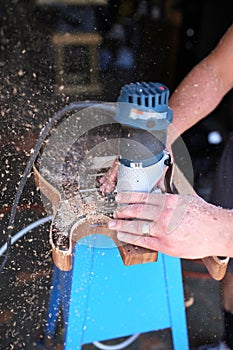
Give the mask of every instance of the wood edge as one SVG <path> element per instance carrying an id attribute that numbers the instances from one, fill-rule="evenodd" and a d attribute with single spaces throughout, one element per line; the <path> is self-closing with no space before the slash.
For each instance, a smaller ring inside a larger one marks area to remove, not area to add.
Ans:
<path id="1" fill-rule="evenodd" d="M 35 165 L 33 165 L 33 169 L 35 182 L 36 186 L 40 189 L 41 193 L 50 201 L 53 207 L 57 208 L 59 205 L 61 200 L 61 196 L 58 190 L 53 186 L 40 174 Z"/>
<path id="2" fill-rule="evenodd" d="M 117 232 L 109 229 L 106 223 L 111 219 L 107 216 L 104 218 L 105 222 L 102 226 L 98 226 L 90 225 L 86 220 L 82 223 L 75 223 L 71 229 L 70 238 L 71 248 L 73 244 L 82 238 L 89 235 L 96 234 L 102 234 L 107 236 L 111 238 L 114 242 L 119 250 L 123 263 L 127 266 L 144 263 L 157 261 L 158 252 L 150 250 L 146 248 L 141 247 L 129 244 L 125 244 L 117 239 Z M 58 190 L 48 182 L 44 178 L 37 169 L 35 165 L 33 165 L 34 175 L 36 185 L 47 199 L 52 203 L 53 209 L 55 214 L 56 209 L 59 205 L 61 200 L 61 196 Z M 53 260 L 56 266 L 61 270 L 65 271 L 69 271 L 72 267 L 72 249 L 66 252 L 63 252 L 57 249 L 56 248 L 51 238 L 51 229 L 50 232 L 50 243 L 52 247 L 52 254 Z"/>
<path id="3" fill-rule="evenodd" d="M 217 257 L 209 256 L 210 257 L 206 257 L 202 258 L 202 262 L 203 262 L 212 278 L 218 281 L 222 280 L 224 277 L 226 273 L 227 268 L 229 259 L 223 263 L 220 258 L 219 260 Z"/>
<path id="4" fill-rule="evenodd" d="M 54 264 L 61 270 L 64 271 L 70 271 L 72 268 L 72 254 L 70 253 L 63 253 L 55 248 L 53 248 L 52 251 L 52 256 Z"/>
<path id="5" fill-rule="evenodd" d="M 72 235 L 72 241 L 76 242 L 77 241 L 86 236 L 94 234 L 102 234 L 107 236 L 111 238 L 115 243 L 119 251 L 124 264 L 124 265 L 128 266 L 145 263 L 157 261 L 158 256 L 158 252 L 145 248 L 137 246 L 130 244 L 126 244 L 122 242 L 117 239 L 117 231 L 111 230 L 107 227 L 107 224 L 102 226 L 92 226 L 87 222 L 83 222 L 81 225 L 75 226 L 71 229 Z M 106 218 L 106 222 L 110 220 L 107 216 Z"/>

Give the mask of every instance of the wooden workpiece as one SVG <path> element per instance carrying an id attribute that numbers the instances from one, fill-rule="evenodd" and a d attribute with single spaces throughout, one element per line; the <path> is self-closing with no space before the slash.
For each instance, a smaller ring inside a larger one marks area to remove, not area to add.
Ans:
<path id="1" fill-rule="evenodd" d="M 153 262 L 157 261 L 158 254 L 156 251 L 150 250 L 145 248 L 123 243 L 117 239 L 117 232 L 112 230 L 108 230 L 107 224 L 103 225 L 94 226 L 89 224 L 89 222 L 85 221 L 78 225 L 74 224 L 70 232 L 71 238 L 70 236 L 71 243 L 69 251 L 62 251 L 56 248 L 53 241 L 51 235 L 53 222 L 51 225 L 50 232 L 50 241 L 52 248 L 52 254 L 54 262 L 59 269 L 66 271 L 70 270 L 72 267 L 72 249 L 77 241 L 86 236 L 94 234 L 102 234 L 110 237 L 115 243 L 118 248 L 123 261 L 126 266 L 144 263 Z M 53 215 L 55 216 L 58 207 L 60 206 L 61 196 L 58 190 L 47 181 L 44 178 L 39 172 L 34 165 L 34 173 L 35 181 L 37 186 L 40 190 L 43 195 L 50 201 L 53 209 Z M 110 218 L 106 217 L 106 224 L 109 219 Z"/>

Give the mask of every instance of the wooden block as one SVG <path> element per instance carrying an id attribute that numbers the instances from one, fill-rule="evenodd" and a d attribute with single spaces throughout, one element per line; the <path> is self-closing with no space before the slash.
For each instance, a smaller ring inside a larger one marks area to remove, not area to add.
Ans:
<path id="1" fill-rule="evenodd" d="M 72 228 L 72 241 L 75 242 L 79 240 L 83 237 L 87 235 L 96 234 L 102 234 L 107 236 L 111 238 L 115 243 L 118 248 L 124 263 L 127 266 L 157 261 L 158 253 L 155 251 L 122 242 L 117 239 L 117 232 L 113 230 L 108 230 L 107 224 L 100 226 L 93 226 L 88 223 L 89 222 L 85 222 L 81 224 Z M 106 217 L 106 222 L 110 220 Z"/>
<path id="2" fill-rule="evenodd" d="M 158 253 L 157 251 L 149 250 L 149 249 L 129 244 L 126 244 L 118 246 L 118 248 L 121 254 L 122 259 L 125 265 L 127 266 L 145 263 L 153 262 L 157 261 L 158 257 Z"/>

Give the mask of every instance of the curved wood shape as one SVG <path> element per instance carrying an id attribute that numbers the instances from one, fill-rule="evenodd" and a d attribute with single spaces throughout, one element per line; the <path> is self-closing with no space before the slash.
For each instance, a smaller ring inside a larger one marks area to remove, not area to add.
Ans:
<path id="1" fill-rule="evenodd" d="M 77 241 L 86 236 L 94 234 L 102 234 L 111 238 L 115 243 L 118 248 L 123 261 L 126 266 L 157 261 L 158 253 L 155 251 L 129 244 L 124 244 L 117 239 L 117 232 L 115 231 L 109 230 L 106 224 L 101 226 L 90 225 L 85 219 L 83 221 L 73 224 L 69 231 L 69 249 L 65 250 L 59 249 L 55 244 L 52 236 L 53 222 L 50 227 L 50 242 L 52 249 L 52 254 L 53 260 L 56 266 L 63 271 L 69 271 L 72 267 L 72 249 Z M 53 216 L 54 218 L 62 200 L 59 190 L 52 185 L 40 174 L 35 165 L 33 168 L 34 171 L 35 183 L 45 197 L 51 202 L 53 210 Z M 106 215 L 105 222 L 107 223 L 109 219 Z"/>
<path id="2" fill-rule="evenodd" d="M 229 261 L 230 258 L 228 257 L 224 258 L 226 259 L 221 259 L 215 256 L 209 256 L 211 257 L 206 257 L 202 259 L 203 262 L 207 269 L 209 273 L 215 280 L 219 281 L 223 279 L 226 273 L 227 268 Z"/>

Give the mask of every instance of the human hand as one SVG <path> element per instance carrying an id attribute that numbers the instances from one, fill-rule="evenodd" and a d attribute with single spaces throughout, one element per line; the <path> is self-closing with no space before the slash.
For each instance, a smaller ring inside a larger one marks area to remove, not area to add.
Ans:
<path id="1" fill-rule="evenodd" d="M 99 181 L 99 182 L 101 185 L 99 189 L 101 193 L 111 193 L 115 188 L 117 182 L 118 172 L 118 168 L 119 162 L 116 158 L 111 167 L 106 173 Z M 167 169 L 166 168 L 162 176 L 157 184 L 157 187 L 160 188 L 161 192 L 165 192 L 166 190 L 165 178 Z"/>
<path id="2" fill-rule="evenodd" d="M 225 211 L 221 208 L 211 205 L 196 195 L 153 194 L 137 193 L 120 193 L 116 197 L 117 202 L 121 205 L 115 212 L 115 219 L 109 222 L 109 228 L 118 231 L 118 239 L 124 242 L 158 251 L 173 256 L 194 259 L 212 255 L 230 255 L 226 250 L 224 240 L 231 229 L 233 220 L 233 214 Z"/>
<path id="3" fill-rule="evenodd" d="M 115 159 L 111 167 L 107 172 L 99 181 L 101 185 L 99 189 L 101 193 L 111 193 L 114 189 L 116 185 L 118 172 L 118 159 Z"/>
<path id="4" fill-rule="evenodd" d="M 165 167 L 163 173 L 161 177 L 157 183 L 156 186 L 160 189 L 161 193 L 170 192 L 168 193 L 173 193 L 174 190 L 173 185 L 174 167 L 174 163 L 173 154 L 171 150 L 168 153 L 169 157 L 168 162 Z"/>

